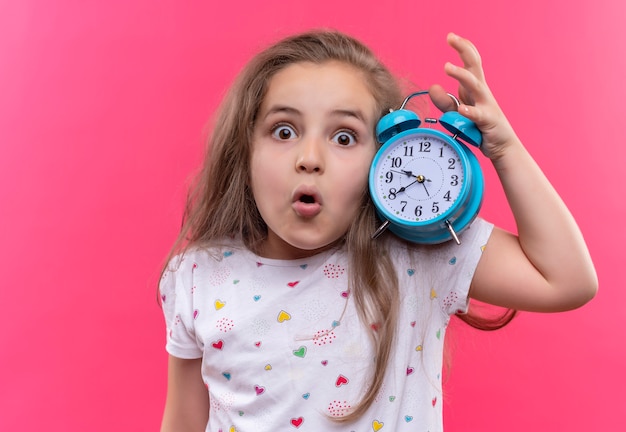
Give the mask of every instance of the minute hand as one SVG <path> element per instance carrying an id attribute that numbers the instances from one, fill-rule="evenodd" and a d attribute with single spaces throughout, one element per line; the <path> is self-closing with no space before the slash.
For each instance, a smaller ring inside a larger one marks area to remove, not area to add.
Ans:
<path id="1" fill-rule="evenodd" d="M 402 186 L 398 191 L 399 192 L 403 192 L 409 187 L 418 182 L 418 180 L 416 180 L 406 186 Z"/>
<path id="2" fill-rule="evenodd" d="M 426 193 L 429 198 L 431 196 L 430 195 L 426 186 L 425 182 L 430 182 L 431 180 L 430 179 L 426 179 L 423 175 L 415 175 L 411 172 L 413 171 L 402 170 L 403 173 L 409 176 L 416 178 L 416 180 L 407 186 L 407 187 L 417 182 L 421 183 L 424 187 Z M 403 189 L 405 188 L 401 188 L 401 190 Z"/>

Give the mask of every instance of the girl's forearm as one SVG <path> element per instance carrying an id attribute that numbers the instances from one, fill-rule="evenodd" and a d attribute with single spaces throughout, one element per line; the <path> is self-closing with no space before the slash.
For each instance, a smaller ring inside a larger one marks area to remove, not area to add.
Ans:
<path id="1" fill-rule="evenodd" d="M 516 136 L 506 149 L 493 163 L 501 182 L 517 225 L 520 246 L 531 263 L 543 276 L 552 288 L 561 292 L 574 302 L 584 303 L 594 296 L 597 288 L 597 278 L 591 258 L 580 230 L 572 215 L 550 182 Z"/>

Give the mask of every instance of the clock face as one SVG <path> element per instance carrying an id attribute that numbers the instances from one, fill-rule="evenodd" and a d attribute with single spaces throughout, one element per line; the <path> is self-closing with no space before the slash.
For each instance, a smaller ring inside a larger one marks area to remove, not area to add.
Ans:
<path id="1" fill-rule="evenodd" d="M 453 146 L 449 144 L 444 134 L 432 133 L 420 131 L 405 136 L 384 147 L 374 160 L 374 170 L 372 174 L 374 194 L 379 207 L 386 209 L 387 213 L 407 222 L 428 222 L 445 214 L 455 203 L 462 194 L 466 176 L 462 159 Z"/>

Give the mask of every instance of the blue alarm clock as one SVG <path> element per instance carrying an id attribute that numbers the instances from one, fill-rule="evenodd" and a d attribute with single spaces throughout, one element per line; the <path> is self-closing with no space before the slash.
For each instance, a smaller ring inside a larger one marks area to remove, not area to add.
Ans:
<path id="1" fill-rule="evenodd" d="M 463 142 L 480 148 L 482 136 L 475 124 L 455 111 L 446 112 L 438 119 L 426 118 L 427 127 L 420 127 L 422 122 L 416 113 L 405 108 L 408 101 L 415 96 L 427 95 L 427 90 L 410 94 L 398 110 L 393 111 L 381 118 L 376 127 L 377 138 L 381 145 L 372 162 L 369 174 L 369 186 L 370 194 L 382 224 L 371 237 L 375 238 L 388 229 L 403 239 L 422 244 L 435 244 L 453 240 L 460 244 L 458 235 L 471 224 L 480 210 L 484 193 L 484 179 L 480 165 L 475 155 Z M 437 123 L 441 124 L 448 133 L 431 127 Z M 455 96 L 448 94 L 459 106 L 459 101 Z"/>

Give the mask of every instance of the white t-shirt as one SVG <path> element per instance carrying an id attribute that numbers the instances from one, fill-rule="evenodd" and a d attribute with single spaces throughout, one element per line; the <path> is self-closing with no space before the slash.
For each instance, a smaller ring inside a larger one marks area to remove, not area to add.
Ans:
<path id="1" fill-rule="evenodd" d="M 399 280 L 401 301 L 396 340 L 384 383 L 374 403 L 358 421 L 346 425 L 332 421 L 330 417 L 342 415 L 362 398 L 372 373 L 374 353 L 365 326 L 359 319 L 348 289 L 348 258 L 344 250 L 331 250 L 306 259 L 289 261 L 267 259 L 255 255 L 237 243 L 213 251 L 189 250 L 182 260 L 175 258 L 161 280 L 161 295 L 167 330 L 167 351 L 174 356 L 186 359 L 202 358 L 202 377 L 208 389 L 211 404 L 207 431 L 356 431 L 370 432 L 442 431 L 442 390 L 441 377 L 444 336 L 451 313 L 467 311 L 469 284 L 493 226 L 479 218 L 461 236 L 462 245 L 451 242 L 434 246 L 412 246 L 410 255 L 402 242 L 393 243 L 392 252 Z"/>

